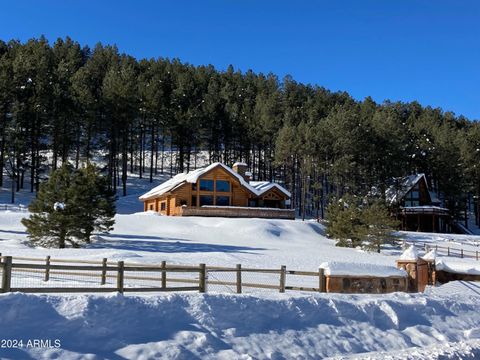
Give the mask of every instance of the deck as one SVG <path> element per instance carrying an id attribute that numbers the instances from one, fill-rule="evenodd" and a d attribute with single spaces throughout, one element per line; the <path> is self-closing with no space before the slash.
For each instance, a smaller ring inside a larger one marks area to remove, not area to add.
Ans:
<path id="1" fill-rule="evenodd" d="M 214 206 L 190 207 L 186 206 L 182 206 L 176 214 L 179 216 L 193 216 L 216 217 L 227 217 L 250 218 L 261 218 L 284 219 L 295 220 L 295 209 L 289 209 L 266 208 L 244 207 L 236 207 Z"/>

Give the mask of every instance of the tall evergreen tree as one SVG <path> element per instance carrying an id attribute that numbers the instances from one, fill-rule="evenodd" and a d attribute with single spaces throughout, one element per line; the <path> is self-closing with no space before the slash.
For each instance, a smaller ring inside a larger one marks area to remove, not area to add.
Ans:
<path id="1" fill-rule="evenodd" d="M 113 228 L 114 222 L 114 216 L 116 212 L 115 199 L 115 193 L 109 189 L 107 179 L 99 173 L 98 169 L 92 163 L 88 162 L 85 167 L 79 169 L 73 179 L 71 186 L 71 201 L 78 215 L 74 225 L 75 230 L 75 236 L 88 244 L 93 232 L 110 232 Z"/>
<path id="2" fill-rule="evenodd" d="M 79 215 L 76 211 L 75 207 L 72 201 L 72 190 L 71 186 L 73 179 L 73 168 L 69 165 L 65 163 L 62 167 L 52 173 L 48 181 L 42 184 L 36 198 L 29 204 L 30 217 L 22 219 L 22 224 L 26 227 L 30 240 L 32 244 L 47 247 L 52 247 L 65 248 L 67 243 L 78 248 L 78 242 L 75 237 L 75 223 Z"/>
<path id="3" fill-rule="evenodd" d="M 84 169 L 76 170 L 68 163 L 64 163 L 59 169 L 53 171 L 48 181 L 42 184 L 36 198 L 29 204 L 30 217 L 21 220 L 26 228 L 32 243 L 39 246 L 65 248 L 67 244 L 77 247 L 86 242 L 90 242 L 90 237 L 93 231 L 109 232 L 114 224 L 113 218 L 115 214 L 114 194 L 109 190 L 105 178 L 100 175 L 93 165 L 87 165 Z"/>

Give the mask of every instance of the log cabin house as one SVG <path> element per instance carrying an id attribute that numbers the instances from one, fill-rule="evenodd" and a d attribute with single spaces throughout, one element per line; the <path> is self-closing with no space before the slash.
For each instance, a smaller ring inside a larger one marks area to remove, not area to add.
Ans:
<path id="1" fill-rule="evenodd" d="M 452 232 L 451 221 L 451 217 L 448 209 L 440 206 L 441 204 L 434 194 L 429 191 L 427 181 L 424 174 L 417 174 L 393 179 L 392 184 L 386 191 L 386 200 L 389 207 L 397 209 L 397 217 L 401 222 L 401 229 L 408 231 L 431 232 Z"/>
<path id="2" fill-rule="evenodd" d="M 247 172 L 247 165 L 243 163 L 235 163 L 232 168 L 218 162 L 206 167 L 179 174 L 149 191 L 139 198 L 144 204 L 144 211 L 154 211 L 163 215 L 176 216 L 210 216 L 233 217 L 250 217 L 295 219 L 295 210 L 289 208 L 291 195 L 285 188 L 276 183 L 261 181 L 250 181 L 251 173 Z"/>

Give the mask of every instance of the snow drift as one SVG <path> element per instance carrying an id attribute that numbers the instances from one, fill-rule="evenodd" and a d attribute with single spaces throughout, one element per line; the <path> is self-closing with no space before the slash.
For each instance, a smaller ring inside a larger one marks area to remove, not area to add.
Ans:
<path id="1" fill-rule="evenodd" d="M 375 296 L 319 294 L 295 297 L 277 294 L 261 298 L 247 295 L 177 294 L 153 296 L 123 296 L 115 294 L 104 296 L 89 295 L 73 296 L 40 296 L 15 293 L 0 295 L 0 307 L 2 311 L 2 325 L 0 329 L 0 338 L 45 339 L 60 339 L 62 348 L 40 349 L 0 349 L 0 357 L 15 358 L 35 357 L 71 359 L 83 358 L 176 359 L 282 359 L 291 358 L 314 359 L 330 356 L 364 353 L 374 351 L 394 351 L 476 339 L 480 338 L 478 305 L 480 297 L 473 292 L 459 298 L 448 295 L 436 288 L 430 295 L 399 293 Z"/>

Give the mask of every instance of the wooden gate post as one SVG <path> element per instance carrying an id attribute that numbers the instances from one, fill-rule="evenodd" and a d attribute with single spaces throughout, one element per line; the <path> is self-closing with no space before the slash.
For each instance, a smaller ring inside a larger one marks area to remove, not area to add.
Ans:
<path id="1" fill-rule="evenodd" d="M 279 289 L 280 293 L 284 293 L 285 292 L 286 274 L 286 266 L 284 265 L 281 266 L 280 275 L 280 285 Z"/>
<path id="2" fill-rule="evenodd" d="M 117 282 L 117 291 L 122 294 L 123 294 L 124 290 L 124 261 L 119 261 L 118 263 Z"/>
<path id="3" fill-rule="evenodd" d="M 161 285 L 162 289 L 165 289 L 166 287 L 166 282 L 167 280 L 166 275 L 167 275 L 165 270 L 163 270 L 161 273 Z M 166 261 L 162 261 L 161 264 L 161 268 L 164 269 L 166 269 Z"/>
<path id="4" fill-rule="evenodd" d="M 199 267 L 199 292 L 201 293 L 205 293 L 206 291 L 206 264 L 200 264 Z"/>
<path id="5" fill-rule="evenodd" d="M 49 281 L 50 271 L 50 259 L 51 259 L 50 255 L 46 257 L 46 263 L 45 274 L 44 281 Z"/>
<path id="6" fill-rule="evenodd" d="M 4 258 L 2 276 L 2 292 L 10 292 L 11 290 L 11 280 L 12 260 L 12 256 L 8 256 Z"/>
<path id="7" fill-rule="evenodd" d="M 101 285 L 105 285 L 106 284 L 106 280 L 107 270 L 106 271 L 107 263 L 107 258 L 103 258 L 102 261 L 102 266 L 101 281 Z"/>
<path id="8" fill-rule="evenodd" d="M 326 284 L 324 270 L 323 268 L 319 268 L 319 292 L 326 292 Z"/>
<path id="9" fill-rule="evenodd" d="M 237 264 L 236 267 L 236 285 L 237 289 L 236 290 L 238 294 L 242 293 L 242 277 L 241 268 L 241 264 Z"/>

